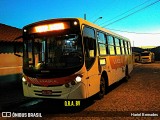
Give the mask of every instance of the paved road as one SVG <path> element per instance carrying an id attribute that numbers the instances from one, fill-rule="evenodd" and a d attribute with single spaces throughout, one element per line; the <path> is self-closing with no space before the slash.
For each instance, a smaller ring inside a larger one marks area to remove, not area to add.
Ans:
<path id="1" fill-rule="evenodd" d="M 146 120 L 155 119 L 160 119 L 160 63 L 153 63 L 151 64 L 136 64 L 134 70 L 132 71 L 130 80 L 127 82 L 120 81 L 120 82 L 115 84 L 110 88 L 110 92 L 106 95 L 105 95 L 103 99 L 99 100 L 91 101 L 80 101 L 80 106 L 64 106 L 64 101 L 44 101 L 42 100 L 32 101 L 28 103 L 19 106 L 19 107 L 13 109 L 9 109 L 15 112 L 27 113 L 31 112 L 42 113 L 42 118 L 48 119 L 89 119 L 123 119 L 123 120 L 127 119 L 131 120 L 138 119 Z M 144 116 L 146 117 L 141 117 Z M 153 116 L 155 117 L 150 117 Z"/>

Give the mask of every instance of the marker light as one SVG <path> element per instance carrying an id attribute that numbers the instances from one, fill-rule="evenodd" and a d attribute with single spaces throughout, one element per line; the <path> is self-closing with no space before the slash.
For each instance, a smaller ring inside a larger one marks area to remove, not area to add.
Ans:
<path id="1" fill-rule="evenodd" d="M 75 85 L 77 83 L 75 81 L 71 81 L 71 85 Z"/>
<path id="2" fill-rule="evenodd" d="M 74 21 L 74 25 L 77 25 L 78 24 L 77 21 Z"/>
<path id="3" fill-rule="evenodd" d="M 27 32 L 26 28 L 25 30 L 24 28 L 24 32 Z"/>
<path id="4" fill-rule="evenodd" d="M 76 82 L 81 82 L 82 78 L 79 76 L 76 77 Z"/>
<path id="5" fill-rule="evenodd" d="M 35 27 L 35 31 L 38 32 L 45 32 L 55 30 L 61 30 L 65 29 L 65 25 L 62 23 L 54 23 L 56 24 L 51 24 L 38 26 Z"/>
<path id="6" fill-rule="evenodd" d="M 66 88 L 69 88 L 70 85 L 67 83 L 65 85 Z"/>

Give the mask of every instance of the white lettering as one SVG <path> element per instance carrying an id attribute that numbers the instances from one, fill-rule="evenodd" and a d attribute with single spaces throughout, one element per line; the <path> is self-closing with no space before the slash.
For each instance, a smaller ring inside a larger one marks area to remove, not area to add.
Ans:
<path id="1" fill-rule="evenodd" d="M 2 112 L 2 117 L 11 117 L 11 112 Z"/>
<path id="2" fill-rule="evenodd" d="M 158 114 L 153 113 L 149 114 L 148 113 L 143 115 L 148 117 L 151 116 L 157 117 L 156 116 L 158 117 Z"/>
<path id="3" fill-rule="evenodd" d="M 140 116 L 145 117 L 158 117 L 158 114 L 156 113 L 131 113 L 131 116 L 138 117 Z"/>
<path id="4" fill-rule="evenodd" d="M 28 117 L 42 117 L 41 113 L 28 113 Z"/>
<path id="5" fill-rule="evenodd" d="M 9 112 L 2 112 L 2 117 L 15 117 L 13 118 L 18 117 L 42 117 L 41 113 L 19 113 L 11 112 L 13 113 Z"/>
<path id="6" fill-rule="evenodd" d="M 115 64 L 121 64 L 122 63 L 121 59 L 114 59 L 113 62 Z"/>
<path id="7" fill-rule="evenodd" d="M 131 116 L 141 116 L 141 113 L 131 113 Z"/>

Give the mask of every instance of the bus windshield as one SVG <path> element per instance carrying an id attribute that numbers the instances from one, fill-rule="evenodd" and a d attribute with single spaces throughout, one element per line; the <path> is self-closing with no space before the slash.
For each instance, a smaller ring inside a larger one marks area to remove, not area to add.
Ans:
<path id="1" fill-rule="evenodd" d="M 141 53 L 141 56 L 149 56 L 149 53 Z"/>
<path id="2" fill-rule="evenodd" d="M 36 70 L 49 69 L 61 69 L 74 68 L 74 67 L 82 65 L 83 60 L 82 51 L 82 45 L 80 37 L 80 35 L 74 34 L 66 34 L 64 35 L 55 35 L 51 36 L 35 37 L 32 36 L 31 38 L 24 40 L 24 69 L 27 68 Z"/>

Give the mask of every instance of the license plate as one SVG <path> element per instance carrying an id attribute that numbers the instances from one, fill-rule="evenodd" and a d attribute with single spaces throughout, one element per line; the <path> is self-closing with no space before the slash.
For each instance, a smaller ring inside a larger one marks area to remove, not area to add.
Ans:
<path id="1" fill-rule="evenodd" d="M 52 95 L 52 90 L 42 90 L 42 95 Z"/>

